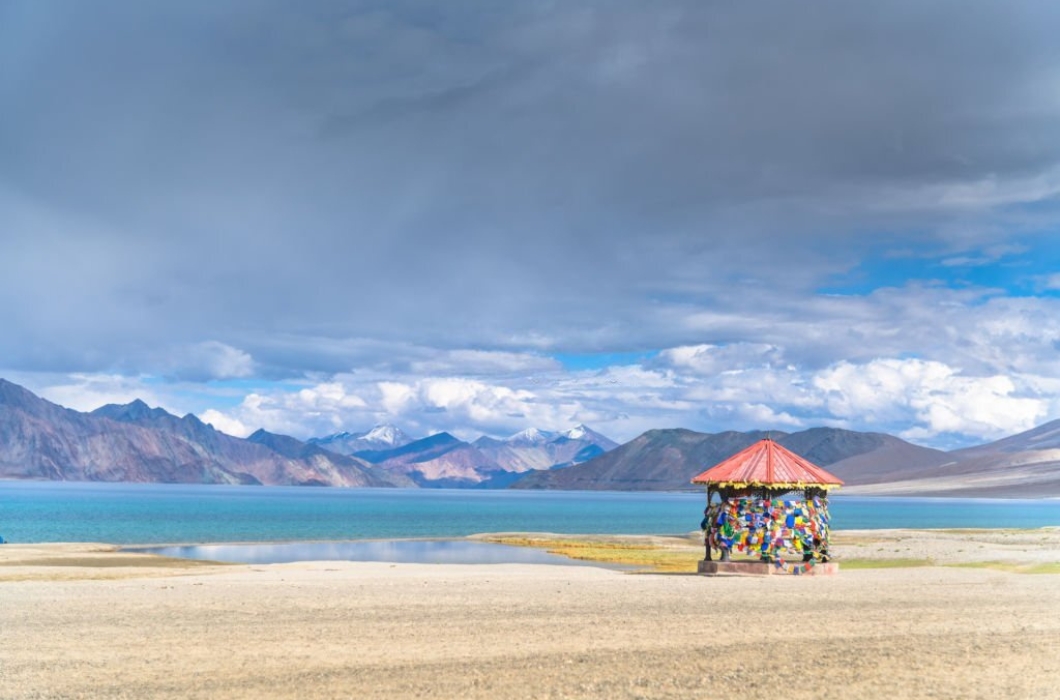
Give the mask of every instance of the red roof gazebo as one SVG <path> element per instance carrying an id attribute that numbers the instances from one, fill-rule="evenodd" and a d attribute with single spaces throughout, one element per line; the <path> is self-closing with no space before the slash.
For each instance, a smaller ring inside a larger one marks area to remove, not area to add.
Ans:
<path id="1" fill-rule="evenodd" d="M 774 491 L 788 492 L 810 487 L 825 490 L 843 485 L 842 480 L 770 439 L 762 439 L 711 468 L 692 478 L 692 483 L 705 484 L 710 488 L 730 487 L 740 489 L 749 487 Z"/>
<path id="2" fill-rule="evenodd" d="M 829 562 L 828 541 L 830 519 L 827 508 L 827 492 L 844 484 L 841 479 L 770 439 L 763 439 L 692 478 L 691 482 L 707 486 L 707 507 L 703 524 L 705 539 L 705 557 L 699 567 L 700 573 L 772 573 L 775 568 L 796 573 L 834 573 L 836 564 L 819 565 Z M 730 560 L 734 550 L 757 558 L 743 562 Z M 802 557 L 801 565 L 788 565 L 784 560 L 785 553 Z M 711 549 L 720 549 L 721 562 L 712 562 Z M 718 494 L 720 500 L 712 502 L 714 494 Z"/>

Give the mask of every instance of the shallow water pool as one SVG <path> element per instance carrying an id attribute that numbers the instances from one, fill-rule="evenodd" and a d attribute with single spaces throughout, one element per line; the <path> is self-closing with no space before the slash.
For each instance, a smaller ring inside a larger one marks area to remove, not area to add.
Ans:
<path id="1" fill-rule="evenodd" d="M 250 564 L 267 564 L 306 561 L 366 561 L 408 563 L 485 564 L 505 564 L 598 565 L 593 563 L 574 560 L 537 549 L 489 543 L 459 540 L 378 540 L 345 542 L 300 542 L 257 544 L 222 544 L 167 546 L 131 549 L 127 550 L 180 558 Z"/>

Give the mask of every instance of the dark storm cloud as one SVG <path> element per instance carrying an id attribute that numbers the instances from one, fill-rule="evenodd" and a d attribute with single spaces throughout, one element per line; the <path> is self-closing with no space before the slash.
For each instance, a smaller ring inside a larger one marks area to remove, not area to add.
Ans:
<path id="1" fill-rule="evenodd" d="M 755 340 L 754 323 L 728 327 L 683 321 L 707 309 L 745 317 L 778 305 L 827 323 L 821 304 L 798 304 L 834 274 L 853 268 L 881 243 L 949 252 L 1004 241 L 1012 205 L 1043 199 L 1026 229 L 1053 221 L 1060 155 L 1060 43 L 1052 36 L 1060 11 L 1046 3 L 741 4 L 724 2 L 467 2 L 181 3 L 177 4 L 8 2 L 0 6 L 0 202 L 3 260 L 0 355 L 13 368 L 158 370 L 181 365 L 163 357 L 190 347 L 250 353 L 259 372 L 337 371 L 363 361 L 372 342 L 454 348 L 645 349 L 683 343 Z"/>

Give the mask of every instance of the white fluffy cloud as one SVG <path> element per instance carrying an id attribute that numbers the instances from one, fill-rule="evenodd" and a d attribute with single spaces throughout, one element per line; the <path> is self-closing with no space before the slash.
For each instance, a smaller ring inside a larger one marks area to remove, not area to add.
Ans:
<path id="1" fill-rule="evenodd" d="M 60 377 L 54 377 L 13 374 L 9 375 L 15 382 L 20 382 L 45 399 L 66 407 L 81 411 L 90 411 L 108 404 L 124 404 L 140 399 L 154 406 L 166 403 L 165 392 L 159 393 L 141 378 L 109 374 L 76 374 Z"/>
<path id="2" fill-rule="evenodd" d="M 699 375 L 715 374 L 720 372 L 755 367 L 774 367 L 782 364 L 783 360 L 780 348 L 770 344 L 742 342 L 724 346 L 705 344 L 672 348 L 661 351 L 658 355 L 659 361 L 676 369 Z"/>
<path id="3" fill-rule="evenodd" d="M 429 376 L 368 372 L 349 373 L 299 386 L 263 383 L 249 392 L 237 386 L 217 387 L 212 394 L 194 397 L 186 392 L 195 385 L 173 385 L 146 378 L 127 378 L 116 375 L 78 375 L 71 378 L 8 375 L 50 400 L 80 410 L 91 410 L 107 403 L 125 403 L 139 398 L 179 415 L 189 411 L 228 434 L 245 436 L 259 428 L 303 438 L 345 430 L 362 430 L 382 422 L 394 422 L 415 436 L 446 430 L 468 440 L 483 434 L 504 436 L 531 426 L 556 430 L 584 422 L 621 441 L 653 428 L 682 427 L 704 431 L 767 429 L 791 431 L 821 425 L 892 433 L 921 444 L 948 448 L 990 440 L 1027 429 L 1060 415 L 1060 378 L 1027 373 L 972 375 L 943 362 L 913 358 L 879 358 L 863 362 L 840 361 L 818 369 L 761 360 L 777 356 L 773 349 L 719 352 L 713 345 L 667 348 L 646 364 L 618 365 L 595 371 L 556 371 L 500 376 Z"/>
<path id="4" fill-rule="evenodd" d="M 339 431 L 348 425 L 358 425 L 372 421 L 374 411 L 362 398 L 340 382 L 330 381 L 294 390 L 273 391 L 268 393 L 251 392 L 237 407 L 227 410 L 210 409 L 206 414 L 212 419 L 203 418 L 225 432 L 232 431 L 236 434 L 245 435 L 259 428 L 284 434 L 306 437 Z M 383 408 L 377 405 L 376 412 Z"/>
<path id="5" fill-rule="evenodd" d="M 167 374 L 183 380 L 200 381 L 249 377 L 254 373 L 255 365 L 253 358 L 249 353 L 221 342 L 212 340 L 198 343 L 172 351 L 158 365 L 168 368 Z"/>
<path id="6" fill-rule="evenodd" d="M 255 431 L 238 420 L 230 417 L 214 409 L 208 409 L 202 413 L 199 417 L 202 421 L 213 426 L 216 429 L 226 434 L 241 437 L 246 437 Z"/>
<path id="7" fill-rule="evenodd" d="M 618 365 L 595 371 L 562 371 L 501 377 L 387 375 L 351 373 L 300 389 L 251 394 L 236 408 L 208 412 L 215 426 L 245 433 L 258 426 L 303 437 L 341 430 L 363 430 L 378 422 L 394 422 L 411 433 L 423 435 L 445 430 L 468 440 L 481 434 L 506 435 L 528 427 L 559 430 L 583 421 L 622 441 L 651 428 L 682 427 L 705 431 L 762 429 L 795 430 L 821 425 L 894 433 L 923 444 L 950 447 L 996 438 L 1028 429 L 1056 414 L 1058 380 L 1027 374 L 973 376 L 943 362 L 910 358 L 880 358 L 862 362 L 839 361 L 821 368 L 807 368 L 780 361 L 779 349 L 769 346 L 730 348 L 687 346 L 664 350 L 647 364 Z"/>
<path id="8" fill-rule="evenodd" d="M 1013 378 L 998 375 L 981 377 L 964 376 L 945 364 L 918 360 L 877 360 L 863 365 L 842 362 L 814 376 L 813 383 L 823 395 L 824 405 L 830 415 L 861 425 L 912 426 L 898 431 L 903 437 L 929 439 L 944 434 L 997 438 L 1031 428 L 1047 416 L 1049 403 L 1025 389 L 1021 392 Z"/>
<path id="9" fill-rule="evenodd" d="M 376 423 L 395 421 L 405 429 L 423 435 L 447 429 L 465 436 L 476 436 L 473 426 L 485 431 L 504 430 L 504 426 L 547 425 L 555 424 L 554 407 L 536 402 L 534 392 L 467 378 L 449 377 L 385 381 L 349 375 L 341 379 L 296 390 L 276 392 L 266 395 L 255 393 L 248 395 L 240 405 L 226 411 L 212 410 L 208 413 L 219 430 L 226 425 L 245 434 L 257 426 L 273 431 L 305 437 L 338 431 L 365 429 Z"/>

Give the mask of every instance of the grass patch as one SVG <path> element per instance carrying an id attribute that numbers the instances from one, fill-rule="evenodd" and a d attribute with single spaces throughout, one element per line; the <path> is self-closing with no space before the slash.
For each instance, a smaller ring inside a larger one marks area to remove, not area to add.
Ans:
<path id="1" fill-rule="evenodd" d="M 571 539 L 499 536 L 482 538 L 487 541 L 499 544 L 537 548 L 573 559 L 630 566 L 649 571 L 660 572 L 697 572 L 697 562 L 702 559 L 702 548 L 673 548 L 630 542 L 614 541 L 606 542 L 602 541 Z"/>
<path id="2" fill-rule="evenodd" d="M 1060 562 L 1049 562 L 1029 564 L 1023 563 L 992 561 L 969 562 L 950 564 L 946 565 L 955 568 L 969 568 L 986 569 L 1023 574 L 1060 574 Z"/>
<path id="3" fill-rule="evenodd" d="M 841 570 L 874 569 L 909 568 L 931 566 L 935 565 L 934 561 L 930 559 L 904 558 L 877 559 L 854 558 L 838 560 Z"/>

